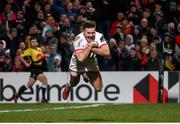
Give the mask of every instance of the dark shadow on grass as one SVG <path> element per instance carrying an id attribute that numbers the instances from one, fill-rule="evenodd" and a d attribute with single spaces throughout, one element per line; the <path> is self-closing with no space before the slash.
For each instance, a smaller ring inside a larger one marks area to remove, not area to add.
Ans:
<path id="1" fill-rule="evenodd" d="M 75 122 L 113 122 L 113 120 L 101 119 L 71 119 L 68 121 Z"/>

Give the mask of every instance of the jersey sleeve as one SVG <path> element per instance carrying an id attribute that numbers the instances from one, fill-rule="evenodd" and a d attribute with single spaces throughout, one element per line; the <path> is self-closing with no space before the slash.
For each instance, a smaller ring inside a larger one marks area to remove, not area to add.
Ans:
<path id="1" fill-rule="evenodd" d="M 100 35 L 99 38 L 98 43 L 98 47 L 102 47 L 103 45 L 107 45 L 107 42 L 103 35 Z"/>
<path id="2" fill-rule="evenodd" d="M 26 49 L 21 55 L 21 58 L 23 58 L 31 55 L 31 51 L 30 53 L 31 49 L 30 48 Z"/>
<path id="3" fill-rule="evenodd" d="M 82 40 L 83 41 L 80 37 L 81 36 L 76 36 L 75 40 L 74 40 L 73 44 L 75 51 L 79 50 L 83 50 L 84 48 Z"/>

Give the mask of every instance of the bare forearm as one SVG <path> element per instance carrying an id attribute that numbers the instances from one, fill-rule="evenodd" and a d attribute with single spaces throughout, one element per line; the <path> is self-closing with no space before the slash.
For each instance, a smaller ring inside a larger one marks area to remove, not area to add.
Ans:
<path id="1" fill-rule="evenodd" d="M 77 58 L 80 62 L 83 62 L 88 56 L 91 51 L 91 47 L 87 47 L 87 48 L 82 51 L 81 51 L 77 53 L 76 52 Z"/>
<path id="2" fill-rule="evenodd" d="M 104 47 L 96 48 L 92 48 L 91 51 L 99 55 L 104 56 L 109 56 L 110 54 L 109 47 L 107 46 L 102 46 Z"/>
<path id="3" fill-rule="evenodd" d="M 20 59 L 23 64 L 27 67 L 30 67 L 30 64 L 26 62 L 22 57 L 21 59 Z"/>

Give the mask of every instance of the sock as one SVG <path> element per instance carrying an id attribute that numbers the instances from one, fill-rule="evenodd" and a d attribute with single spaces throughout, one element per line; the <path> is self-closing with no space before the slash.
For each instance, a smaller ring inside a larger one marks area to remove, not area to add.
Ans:
<path id="1" fill-rule="evenodd" d="M 87 74 L 85 73 L 82 74 L 82 75 L 85 82 L 90 82 L 90 80 Z"/>
<path id="2" fill-rule="evenodd" d="M 20 96 L 27 88 L 28 87 L 24 85 L 20 87 L 18 92 L 18 96 Z"/>
<path id="3" fill-rule="evenodd" d="M 67 87 L 70 88 L 74 87 L 79 83 L 77 82 L 72 82 L 74 83 L 70 82 L 70 79 L 66 84 Z"/>
<path id="4" fill-rule="evenodd" d="M 69 87 L 71 87 L 71 83 L 69 81 L 65 84 Z"/>
<path id="5" fill-rule="evenodd" d="M 42 90 L 42 99 L 46 99 L 46 96 L 45 98 L 46 94 L 47 85 L 42 84 L 44 85 L 41 86 Z"/>
<path id="6" fill-rule="evenodd" d="M 73 87 L 73 85 L 70 81 L 69 79 L 68 82 L 66 84 L 69 88 Z"/>

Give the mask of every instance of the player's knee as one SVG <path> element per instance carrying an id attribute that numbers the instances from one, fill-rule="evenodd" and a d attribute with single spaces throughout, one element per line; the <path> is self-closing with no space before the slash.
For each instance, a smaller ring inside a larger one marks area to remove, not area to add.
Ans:
<path id="1" fill-rule="evenodd" d="M 99 88 L 95 88 L 96 93 L 97 92 L 101 92 L 102 90 L 102 88 L 98 87 Z"/>

